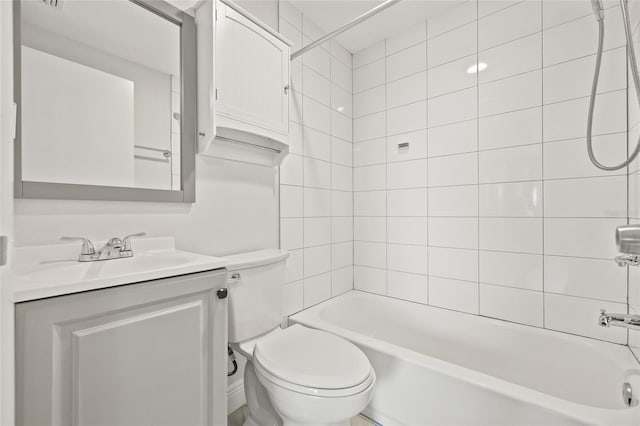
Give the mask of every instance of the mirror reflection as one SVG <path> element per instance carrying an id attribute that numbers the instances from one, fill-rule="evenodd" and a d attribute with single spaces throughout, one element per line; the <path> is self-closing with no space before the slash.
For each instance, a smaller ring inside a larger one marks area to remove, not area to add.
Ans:
<path id="1" fill-rule="evenodd" d="M 22 177 L 24 181 L 176 190 L 180 190 L 180 121 L 181 115 L 180 26 L 134 2 L 126 0 L 59 0 L 55 1 L 27 0 L 21 2 L 22 71 L 21 75 L 22 115 Z"/>

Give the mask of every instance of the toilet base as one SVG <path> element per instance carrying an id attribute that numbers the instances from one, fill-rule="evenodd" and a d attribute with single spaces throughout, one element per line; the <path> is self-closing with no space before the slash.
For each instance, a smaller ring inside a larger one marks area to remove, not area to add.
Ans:
<path id="1" fill-rule="evenodd" d="M 257 378 L 254 367 L 252 362 L 248 361 L 245 366 L 244 375 L 244 386 L 245 396 L 249 410 L 249 415 L 242 426 L 283 426 L 283 421 L 274 409 L 269 398 L 267 391 Z"/>

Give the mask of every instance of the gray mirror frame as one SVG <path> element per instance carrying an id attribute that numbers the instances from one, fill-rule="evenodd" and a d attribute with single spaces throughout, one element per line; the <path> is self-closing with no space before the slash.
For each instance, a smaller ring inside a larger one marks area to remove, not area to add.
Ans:
<path id="1" fill-rule="evenodd" d="M 188 203 L 195 202 L 195 176 L 196 134 L 196 34 L 194 17 L 163 1 L 155 0 L 128 0 L 180 26 L 181 42 L 181 74 L 182 82 L 181 117 L 181 190 L 166 190 L 124 187 L 23 181 L 22 176 L 21 103 L 21 30 L 20 0 L 14 0 L 13 25 L 14 29 L 14 99 L 18 106 L 14 152 L 14 198 L 45 199 L 91 200 L 124 201 L 171 202 L 181 202 Z"/>

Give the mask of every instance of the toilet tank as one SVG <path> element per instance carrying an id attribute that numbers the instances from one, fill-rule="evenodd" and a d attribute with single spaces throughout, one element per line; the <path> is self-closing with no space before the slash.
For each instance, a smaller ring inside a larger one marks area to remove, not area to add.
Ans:
<path id="1" fill-rule="evenodd" d="M 270 249 L 228 256 L 227 277 L 229 293 L 229 322 L 229 343 L 238 343 L 261 335 L 279 326 L 283 318 L 283 302 L 285 262 L 288 257 L 288 252 L 275 249 Z"/>

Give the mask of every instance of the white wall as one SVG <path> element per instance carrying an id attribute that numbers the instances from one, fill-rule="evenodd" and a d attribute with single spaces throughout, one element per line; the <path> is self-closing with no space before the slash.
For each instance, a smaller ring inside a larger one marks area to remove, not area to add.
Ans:
<path id="1" fill-rule="evenodd" d="M 589 2 L 531 1 L 516 2 L 468 2 L 450 12 L 354 54 L 354 186 L 355 288 L 441 307 L 622 343 L 628 342 L 625 330 L 603 329 L 597 325 L 598 310 L 626 311 L 627 273 L 611 260 L 617 254 L 613 236 L 616 225 L 627 223 L 627 184 L 625 171 L 604 173 L 590 164 L 585 149 L 586 110 L 597 43 L 597 28 Z M 625 45 L 619 7 L 607 2 L 607 38 L 595 120 L 596 150 L 605 162 L 624 160 L 626 143 L 626 104 Z M 466 72 L 477 61 L 487 63 L 487 69 L 475 75 Z M 399 150 L 396 144 L 410 142 L 409 150 Z"/>
<path id="2" fill-rule="evenodd" d="M 290 153 L 281 166 L 281 240 L 283 248 L 290 250 L 285 289 L 286 313 L 291 314 L 352 289 L 353 283 L 353 204 L 352 181 L 352 126 L 351 107 L 352 85 L 351 54 L 335 42 L 330 42 L 298 58 L 291 63 L 292 93 L 290 108 Z M 288 2 L 280 2 L 280 32 L 294 44 L 293 50 L 323 35 L 316 25 L 307 19 Z"/>
<path id="3" fill-rule="evenodd" d="M 9 236 L 10 245 L 12 240 L 13 202 L 13 181 L 12 177 L 13 169 L 13 149 L 11 111 L 13 102 L 12 31 L 12 2 L 0 2 L 0 151 L 0 234 Z M 1 272 L 0 279 L 0 424 L 7 425 L 13 424 L 14 389 L 14 374 L 13 331 L 13 305 L 8 297 L 11 291 L 11 285 L 5 277 L 7 267 L 0 267 Z"/>
<path id="4" fill-rule="evenodd" d="M 144 230 L 150 236 L 173 235 L 180 248 L 213 255 L 221 255 L 278 246 L 278 200 L 277 173 L 275 169 L 240 163 L 230 162 L 199 156 L 196 163 L 196 202 L 192 204 L 46 200 L 33 200 L 19 199 L 15 201 L 15 245 L 19 246 L 56 243 L 62 235 L 79 235 L 101 240 L 111 237 Z"/>

